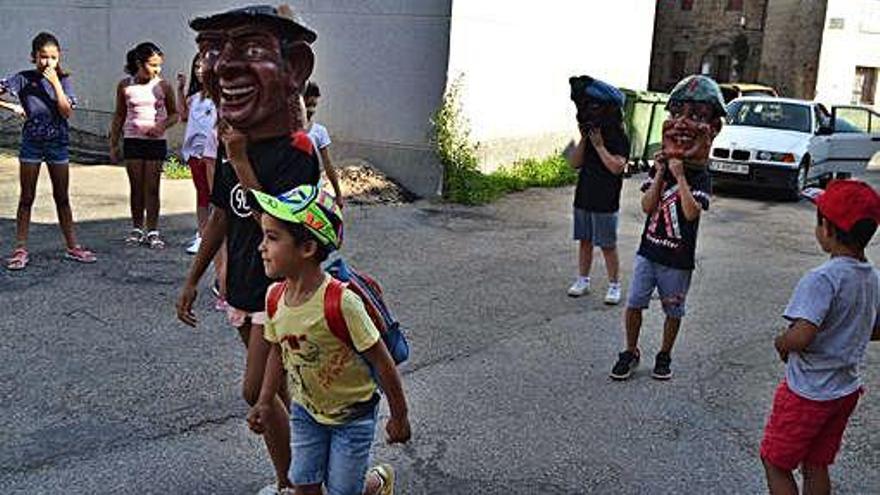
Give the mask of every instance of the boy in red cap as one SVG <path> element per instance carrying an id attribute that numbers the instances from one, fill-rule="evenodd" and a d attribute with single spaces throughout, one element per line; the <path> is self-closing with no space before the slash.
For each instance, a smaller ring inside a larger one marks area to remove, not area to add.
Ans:
<path id="1" fill-rule="evenodd" d="M 831 493 L 828 466 L 833 463 L 849 418 L 862 391 L 858 368 L 870 340 L 880 340 L 880 272 L 865 258 L 865 249 L 880 223 L 880 196 L 866 183 L 854 180 L 832 181 L 825 190 L 807 190 L 804 194 L 816 203 L 818 219 L 815 234 L 822 250 L 830 254 L 830 259 L 804 276 L 799 282 L 783 315 L 789 322 L 788 328 L 775 339 L 775 346 L 782 361 L 786 363 L 785 376 L 776 391 L 760 450 L 771 494 L 797 494 L 798 489 L 791 471 L 801 465 L 803 477 L 803 493 Z"/>

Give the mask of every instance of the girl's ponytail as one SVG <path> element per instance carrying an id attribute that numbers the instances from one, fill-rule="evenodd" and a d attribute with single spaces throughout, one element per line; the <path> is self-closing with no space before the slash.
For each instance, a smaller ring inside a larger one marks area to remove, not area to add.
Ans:
<path id="1" fill-rule="evenodd" d="M 136 53 L 136 49 L 132 49 L 127 52 L 126 57 L 126 63 L 124 68 L 125 72 L 132 76 L 135 76 L 138 70 L 137 60 Z"/>

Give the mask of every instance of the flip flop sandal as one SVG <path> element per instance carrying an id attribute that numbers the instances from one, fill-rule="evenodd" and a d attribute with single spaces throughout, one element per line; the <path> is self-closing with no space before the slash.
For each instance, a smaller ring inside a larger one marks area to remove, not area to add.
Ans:
<path id="1" fill-rule="evenodd" d="M 129 245 L 137 245 L 145 243 L 145 234 L 143 230 L 138 228 L 132 228 L 131 230 L 124 240 L 125 243 Z"/>
<path id="2" fill-rule="evenodd" d="M 393 495 L 394 491 L 395 474 L 393 468 L 387 464 L 379 464 L 369 469 L 368 474 L 373 474 L 379 477 L 382 482 L 382 486 L 379 492 L 379 495 Z"/>
<path id="3" fill-rule="evenodd" d="M 10 258 L 7 259 L 7 269 L 14 271 L 23 270 L 27 265 L 29 261 L 29 257 L 28 252 L 25 248 L 16 248 L 13 252 Z"/>
<path id="4" fill-rule="evenodd" d="M 149 247 L 151 249 L 165 249 L 165 242 L 160 238 L 159 231 L 154 230 L 147 233 L 145 242 Z"/>
<path id="5" fill-rule="evenodd" d="M 81 246 L 77 246 L 67 250 L 65 254 L 65 258 L 71 260 L 82 263 L 89 264 L 98 261 L 94 253 L 86 249 Z"/>

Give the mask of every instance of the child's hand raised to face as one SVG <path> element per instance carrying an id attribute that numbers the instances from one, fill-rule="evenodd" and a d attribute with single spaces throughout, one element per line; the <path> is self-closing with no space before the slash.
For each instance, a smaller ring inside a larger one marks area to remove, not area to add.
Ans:
<path id="1" fill-rule="evenodd" d="M 604 140 L 602 136 L 601 131 L 597 128 L 593 128 L 588 131 L 588 136 L 594 148 L 599 149 L 604 147 Z"/>
<path id="2" fill-rule="evenodd" d="M 234 163 L 243 160 L 247 158 L 246 149 L 247 151 L 247 136 L 242 132 L 230 126 L 223 121 L 219 127 L 221 139 L 224 143 L 228 159 Z"/>
<path id="3" fill-rule="evenodd" d="M 668 160 L 669 168 L 670 172 L 675 179 L 680 179 L 684 174 L 684 165 L 682 159 L 673 158 Z"/>
<path id="4" fill-rule="evenodd" d="M 653 165 L 656 170 L 657 177 L 661 177 L 665 172 L 666 168 L 668 164 L 668 157 L 661 151 L 659 151 L 654 154 Z"/>
<path id="5" fill-rule="evenodd" d="M 55 85 L 60 81 L 58 75 L 56 68 L 52 64 L 42 69 L 42 74 L 51 84 Z"/>

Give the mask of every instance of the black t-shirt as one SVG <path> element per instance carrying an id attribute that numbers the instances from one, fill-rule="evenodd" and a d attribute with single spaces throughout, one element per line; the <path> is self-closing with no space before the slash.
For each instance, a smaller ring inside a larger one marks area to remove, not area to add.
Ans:
<path id="1" fill-rule="evenodd" d="M 688 221 L 685 217 L 678 185 L 667 168 L 664 177 L 665 184 L 658 206 L 653 213 L 648 216 L 643 231 L 638 254 L 654 262 L 673 268 L 688 270 L 694 270 L 695 249 L 699 223 L 699 217 L 693 221 Z M 709 210 L 711 190 L 711 182 L 709 174 L 705 169 L 699 170 L 685 168 L 685 177 L 692 194 L 703 210 Z M 652 168 L 641 188 L 644 193 L 656 179 L 656 168 Z"/>
<path id="2" fill-rule="evenodd" d="M 578 180 L 575 193 L 574 206 L 576 208 L 594 212 L 611 213 L 619 210 L 619 203 L 622 184 L 622 175 L 615 175 L 605 166 L 589 139 L 583 138 L 587 140 L 582 167 L 580 167 Z M 630 142 L 623 129 L 602 129 L 602 134 L 606 148 L 610 154 L 629 158 Z"/>
<path id="3" fill-rule="evenodd" d="M 262 232 L 258 223 L 254 220 L 248 198 L 237 177 L 231 164 L 224 156 L 216 169 L 211 201 L 216 206 L 225 210 L 228 217 L 227 242 L 227 300 L 232 307 L 250 312 L 264 311 L 265 306 L 265 293 L 271 281 L 266 275 L 258 247 L 262 239 Z M 317 184 L 320 176 L 319 162 L 311 140 L 303 132 L 290 136 L 273 138 L 248 144 L 247 154 L 259 182 L 266 193 L 277 195 L 304 184 Z"/>

